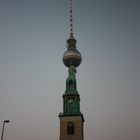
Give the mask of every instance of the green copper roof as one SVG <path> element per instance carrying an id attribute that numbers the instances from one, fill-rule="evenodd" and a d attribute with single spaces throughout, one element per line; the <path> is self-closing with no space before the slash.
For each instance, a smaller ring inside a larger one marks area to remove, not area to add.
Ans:
<path id="1" fill-rule="evenodd" d="M 68 77 L 66 81 L 66 89 L 65 94 L 77 94 L 77 90 L 76 79 L 76 70 L 74 66 L 71 66 L 69 69 L 69 73 Z"/>

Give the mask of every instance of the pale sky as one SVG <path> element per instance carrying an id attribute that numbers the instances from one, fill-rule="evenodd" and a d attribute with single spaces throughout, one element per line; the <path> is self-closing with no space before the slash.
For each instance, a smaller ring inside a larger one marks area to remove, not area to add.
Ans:
<path id="1" fill-rule="evenodd" d="M 62 110 L 63 103 L 62 96 L 65 90 L 65 82 L 68 75 L 68 70 L 62 62 L 62 58 L 63 54 L 66 49 L 66 41 L 69 37 L 69 0 L 0 0 L 0 131 L 1 133 L 3 120 L 9 119 L 10 123 L 5 125 L 5 131 L 4 140 L 59 140 L 59 119 L 58 115 Z M 78 89 L 81 99 L 81 110 L 85 118 L 84 129 L 85 140 L 136 140 L 140 139 L 140 88 L 140 2 L 135 0 L 73 0 L 74 28 L 74 32 L 77 43 L 77 49 L 81 52 L 83 60 L 81 64 L 77 69 L 77 83 Z"/>

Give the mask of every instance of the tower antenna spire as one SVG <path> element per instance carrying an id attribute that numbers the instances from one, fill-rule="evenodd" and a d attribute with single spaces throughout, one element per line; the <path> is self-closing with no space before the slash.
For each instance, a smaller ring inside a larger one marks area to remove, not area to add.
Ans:
<path id="1" fill-rule="evenodd" d="M 73 9 L 72 0 L 70 0 L 70 38 L 73 38 L 73 15 L 72 12 L 73 14 Z"/>

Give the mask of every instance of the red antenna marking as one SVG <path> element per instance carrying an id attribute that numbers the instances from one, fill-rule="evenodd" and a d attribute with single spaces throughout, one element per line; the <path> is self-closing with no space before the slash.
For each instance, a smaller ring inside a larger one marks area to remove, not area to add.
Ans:
<path id="1" fill-rule="evenodd" d="M 70 38 L 73 38 L 73 23 L 72 10 L 72 0 L 70 0 Z"/>

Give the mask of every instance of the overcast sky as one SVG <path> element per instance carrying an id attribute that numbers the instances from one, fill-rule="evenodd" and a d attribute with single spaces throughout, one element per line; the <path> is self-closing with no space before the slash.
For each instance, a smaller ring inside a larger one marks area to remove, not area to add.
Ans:
<path id="1" fill-rule="evenodd" d="M 66 39 L 69 38 L 69 0 L 0 0 L 0 131 L 1 133 L 3 120 L 9 119 L 10 123 L 5 125 L 5 131 L 4 140 L 59 140 L 59 119 L 58 115 L 62 110 L 62 96 L 65 90 L 65 82 L 68 75 L 68 69 L 63 65 L 62 60 L 63 53 L 66 49 Z M 77 81 L 78 91 L 81 97 L 81 111 L 83 112 L 85 120 L 84 129 L 85 140 L 138 140 L 138 130 L 140 130 L 140 41 L 140 2 L 135 0 L 73 0 L 74 26 L 74 34 L 77 41 L 77 49 L 81 52 L 83 60 L 81 64 L 77 69 Z"/>

